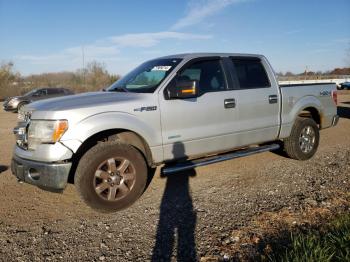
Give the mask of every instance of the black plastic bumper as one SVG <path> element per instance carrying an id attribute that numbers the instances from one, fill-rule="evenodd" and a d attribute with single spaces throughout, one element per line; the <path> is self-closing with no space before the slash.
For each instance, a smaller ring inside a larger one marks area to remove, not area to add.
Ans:
<path id="1" fill-rule="evenodd" d="M 66 187 L 70 170 L 71 168 L 71 163 L 47 163 L 27 160 L 20 158 L 16 156 L 13 156 L 11 167 L 12 173 L 16 176 L 18 180 L 37 186 L 43 189 L 56 192 L 61 191 Z"/>

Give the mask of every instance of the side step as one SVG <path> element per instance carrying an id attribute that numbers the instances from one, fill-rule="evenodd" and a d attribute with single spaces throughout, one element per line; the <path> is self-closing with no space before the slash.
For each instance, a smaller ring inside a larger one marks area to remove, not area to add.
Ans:
<path id="1" fill-rule="evenodd" d="M 214 156 L 206 158 L 194 160 L 166 166 L 162 168 L 161 173 L 165 175 L 173 174 L 178 172 L 188 170 L 193 168 L 207 165 L 228 160 L 242 157 L 251 155 L 268 151 L 276 150 L 280 148 L 280 144 L 268 144 L 270 145 L 265 145 L 258 147 L 251 148 L 239 150 L 221 155 Z"/>

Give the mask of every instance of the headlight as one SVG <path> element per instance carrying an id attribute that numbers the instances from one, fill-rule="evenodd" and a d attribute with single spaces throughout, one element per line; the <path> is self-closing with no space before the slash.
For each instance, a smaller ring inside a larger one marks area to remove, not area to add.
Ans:
<path id="1" fill-rule="evenodd" d="M 18 102 L 18 98 L 11 98 L 8 102 L 9 105 L 11 105 L 15 103 L 16 102 Z"/>
<path id="2" fill-rule="evenodd" d="M 68 120 L 32 120 L 29 125 L 28 130 L 28 148 L 34 150 L 39 144 L 48 143 L 54 143 L 60 140 L 62 136 L 68 128 Z"/>

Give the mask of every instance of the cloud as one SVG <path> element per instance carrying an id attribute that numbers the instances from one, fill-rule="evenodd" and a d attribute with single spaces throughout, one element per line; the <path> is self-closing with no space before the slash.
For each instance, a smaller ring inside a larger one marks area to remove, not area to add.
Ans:
<path id="1" fill-rule="evenodd" d="M 23 55 L 15 57 L 18 59 L 31 61 L 37 64 L 42 64 L 64 59 L 72 60 L 77 59 L 81 59 L 84 52 L 85 58 L 93 60 L 110 60 L 110 56 L 116 57 L 120 52 L 120 50 L 124 48 L 137 47 L 143 48 L 152 47 L 158 44 L 163 40 L 200 40 L 209 39 L 213 36 L 208 35 L 184 33 L 169 31 L 165 31 L 161 32 L 149 33 L 127 34 L 110 37 L 96 41 L 95 44 L 67 48 L 54 54 L 44 55 Z"/>
<path id="2" fill-rule="evenodd" d="M 15 57 L 16 59 L 30 61 L 34 64 L 44 64 L 48 62 L 49 61 L 54 61 L 58 59 L 62 59 L 63 58 L 63 54 L 54 54 L 50 55 L 20 55 Z"/>
<path id="3" fill-rule="evenodd" d="M 83 52 L 89 56 L 94 57 L 108 56 L 120 54 L 120 49 L 115 46 L 102 46 L 92 45 L 88 45 L 86 46 L 82 46 L 70 48 L 64 50 L 64 53 L 75 56 L 81 56 Z"/>
<path id="4" fill-rule="evenodd" d="M 206 18 L 214 15 L 218 13 L 223 9 L 233 4 L 240 2 L 247 1 L 245 0 L 200 0 L 194 1 L 196 0 L 191 0 L 188 5 L 186 15 L 177 21 L 171 28 L 172 30 L 176 30 L 197 24 L 201 22 Z"/>
<path id="5" fill-rule="evenodd" d="M 350 38 L 336 38 L 338 39 L 333 39 L 334 44 L 335 43 L 343 44 L 346 43 L 344 44 L 350 43 Z"/>
<path id="6" fill-rule="evenodd" d="M 302 32 L 304 30 L 302 29 L 293 29 L 295 30 L 290 30 L 285 32 L 286 35 L 294 35 Z"/>
<path id="7" fill-rule="evenodd" d="M 165 31 L 163 32 L 149 33 L 127 34 L 119 36 L 112 37 L 110 38 L 112 42 L 121 47 L 151 47 L 156 45 L 162 40 L 168 39 L 183 40 L 196 40 L 207 39 L 211 38 L 211 35 L 205 35 L 195 34 L 183 33 L 171 31 Z"/>
<path id="8" fill-rule="evenodd" d="M 332 50 L 330 49 L 324 48 L 320 48 L 318 49 L 314 49 L 310 51 L 311 54 L 315 54 L 322 53 L 332 52 Z"/>
<path id="9" fill-rule="evenodd" d="M 117 61 L 121 61 L 125 64 L 124 58 L 120 54 L 130 48 L 140 48 L 140 54 L 145 54 L 148 48 L 156 46 L 163 41 L 170 40 L 185 41 L 210 39 L 212 35 L 184 33 L 172 31 L 161 31 L 161 32 L 129 34 L 108 37 L 103 39 L 100 39 L 91 44 L 66 48 L 58 52 L 44 55 L 28 54 L 16 56 L 15 58 L 18 62 L 27 64 L 27 66 L 34 65 L 38 67 L 45 68 L 45 70 L 59 71 L 66 70 L 74 70 L 82 67 L 83 53 L 84 51 L 85 64 L 91 61 L 96 60 L 105 63 L 108 67 Z M 122 73 L 127 71 L 131 68 L 125 68 Z"/>
<path id="10" fill-rule="evenodd" d="M 62 50 L 54 54 L 42 55 L 24 55 L 16 56 L 16 60 L 17 59 L 29 62 L 36 65 L 62 64 L 72 63 L 77 65 L 81 64 L 83 53 L 85 57 L 86 61 L 93 60 L 110 60 L 112 56 L 116 56 L 120 53 L 119 49 L 115 46 L 106 46 L 88 45 L 85 46 L 80 46 L 68 48 Z"/>

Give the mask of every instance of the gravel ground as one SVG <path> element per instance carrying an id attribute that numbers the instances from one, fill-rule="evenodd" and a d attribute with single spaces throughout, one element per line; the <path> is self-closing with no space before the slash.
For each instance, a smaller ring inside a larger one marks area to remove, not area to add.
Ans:
<path id="1" fill-rule="evenodd" d="M 0 112 L 0 261 L 7 261 L 163 261 L 176 260 L 181 261 L 252 260 L 269 251 L 270 243 L 277 241 L 293 228 L 312 226 L 331 216 L 350 211 L 350 94 L 340 95 L 339 113 L 342 117 L 337 127 L 321 131 L 321 141 L 319 151 L 312 160 L 303 162 L 291 160 L 272 153 L 266 153 L 224 162 L 183 173 L 162 178 L 157 171 L 151 184 L 140 200 L 128 209 L 114 214 L 99 214 L 86 207 L 80 200 L 73 186 L 69 185 L 63 195 L 46 192 L 26 184 L 18 184 L 8 169 L 14 139 L 10 132 L 16 121 L 15 114 Z"/>

